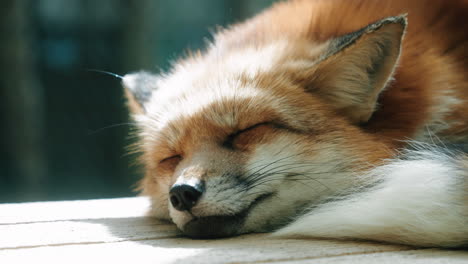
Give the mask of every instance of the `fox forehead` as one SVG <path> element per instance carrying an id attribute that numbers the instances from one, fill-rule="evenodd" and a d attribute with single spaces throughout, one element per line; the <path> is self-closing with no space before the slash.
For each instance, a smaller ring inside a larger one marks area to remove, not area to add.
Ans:
<path id="1" fill-rule="evenodd" d="M 233 78 L 227 79 L 220 80 L 212 80 L 200 86 L 193 83 L 185 84 L 191 87 L 181 91 L 171 92 L 171 87 L 168 87 L 167 91 L 156 92 L 154 96 L 154 101 L 149 105 L 147 115 L 157 122 L 159 127 L 163 127 L 174 120 L 181 119 L 185 119 L 203 114 L 210 120 L 221 126 L 236 126 L 236 115 L 242 110 L 243 112 L 255 110 L 249 108 L 256 100 L 261 99 L 266 103 L 279 104 L 279 100 L 273 98 L 265 91 L 256 88 Z M 241 103 L 251 102 L 246 105 Z"/>
<path id="2" fill-rule="evenodd" d="M 270 44 L 234 49 L 227 49 L 215 48 L 203 57 L 199 55 L 193 55 L 174 65 L 174 69 L 159 82 L 157 91 L 153 93 L 149 107 L 148 112 L 157 112 L 162 109 L 161 105 L 180 105 L 184 104 L 181 112 L 187 113 L 196 112 L 201 107 L 216 100 L 235 97 L 267 97 L 274 87 L 267 86 L 268 92 L 258 90 L 257 83 L 267 78 L 277 79 L 278 67 L 285 67 L 293 70 L 297 67 L 302 67 L 306 64 L 314 65 L 326 48 L 326 43 L 319 44 L 310 41 L 304 42 L 298 41 L 291 43 L 285 40 L 278 40 Z"/>
<path id="3" fill-rule="evenodd" d="M 227 79 L 217 82 L 215 87 L 207 85 L 200 87 L 194 87 L 176 95 L 170 95 L 166 98 L 155 95 L 155 100 L 148 108 L 147 114 L 139 117 L 143 130 L 142 138 L 157 145 L 178 146 L 180 141 L 220 141 L 232 133 L 260 123 L 272 123 L 298 131 L 305 132 L 312 130 L 316 131 L 324 128 L 331 119 L 336 117 L 332 111 L 326 111 L 327 107 L 319 99 L 297 87 L 292 86 L 287 82 L 279 83 L 273 78 L 269 78 L 263 82 L 255 80 L 254 82 Z"/>
<path id="4" fill-rule="evenodd" d="M 306 93 L 302 87 L 297 86 L 288 79 L 277 74 L 277 69 L 279 65 L 293 70 L 306 64 L 313 65 L 323 51 L 325 44 L 306 43 L 296 42 L 293 47 L 284 41 L 278 41 L 272 44 L 245 49 L 225 51 L 213 49 L 205 58 L 188 58 L 175 66 L 172 72 L 159 82 L 157 90 L 153 92 L 149 102 L 146 107 L 147 114 L 135 117 L 143 127 L 143 139 L 159 145 L 163 142 L 168 146 L 176 146 L 181 139 L 191 134 L 191 140 L 199 140 L 203 138 L 218 140 L 234 132 L 259 123 L 272 121 L 289 122 L 285 125 L 299 130 L 314 127 L 311 123 L 319 123 L 331 118 L 321 111 L 326 107 L 310 93 Z"/>
<path id="5" fill-rule="evenodd" d="M 179 106 L 173 104 L 172 111 L 164 111 L 157 115 L 165 118 L 163 119 L 157 119 L 151 118 L 151 114 L 147 115 L 148 120 L 144 123 L 144 138 L 151 141 L 158 146 L 163 145 L 178 152 L 182 152 L 180 145 L 192 145 L 203 142 L 220 142 L 230 134 L 257 124 L 262 123 L 277 121 L 281 119 L 279 112 L 274 106 L 279 104 L 271 104 L 265 101 L 269 99 L 259 100 L 255 99 L 255 95 L 249 96 L 242 96 L 215 98 L 205 98 L 188 105 L 186 101 Z"/>

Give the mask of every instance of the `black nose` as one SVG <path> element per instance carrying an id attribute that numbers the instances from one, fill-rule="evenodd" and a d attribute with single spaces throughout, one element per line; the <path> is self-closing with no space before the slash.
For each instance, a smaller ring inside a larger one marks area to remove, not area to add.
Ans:
<path id="1" fill-rule="evenodd" d="M 185 184 L 177 184 L 172 187 L 169 192 L 170 196 L 170 200 L 173 207 L 178 210 L 181 211 L 189 210 L 196 204 L 203 193 L 203 183 L 198 183 L 193 185 L 184 183 Z"/>

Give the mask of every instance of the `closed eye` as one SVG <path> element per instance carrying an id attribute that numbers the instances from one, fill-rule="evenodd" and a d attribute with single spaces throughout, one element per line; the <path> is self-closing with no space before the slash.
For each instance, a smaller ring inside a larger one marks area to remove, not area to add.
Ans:
<path id="1" fill-rule="evenodd" d="M 181 155 L 174 155 L 163 159 L 158 163 L 162 164 L 160 163 L 165 163 L 171 161 L 179 161 L 183 158 L 182 157 Z"/>
<path id="2" fill-rule="evenodd" d="M 233 143 L 237 137 L 238 137 L 244 133 L 250 132 L 251 131 L 257 128 L 264 126 L 271 125 L 271 123 L 267 122 L 262 122 L 264 123 L 259 123 L 244 129 L 238 131 L 229 135 L 223 143 L 223 146 L 230 149 L 234 149 Z"/>

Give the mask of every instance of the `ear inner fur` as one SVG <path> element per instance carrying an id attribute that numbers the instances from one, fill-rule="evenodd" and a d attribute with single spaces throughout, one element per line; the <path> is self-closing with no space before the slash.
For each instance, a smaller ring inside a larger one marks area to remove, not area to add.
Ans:
<path id="1" fill-rule="evenodd" d="M 376 108 L 378 96 L 391 79 L 400 55 L 401 45 L 406 25 L 406 16 L 399 16 L 384 19 L 357 31 L 332 40 L 327 51 L 313 69 L 307 71 L 305 76 L 306 88 L 311 89 L 333 104 L 354 123 L 363 123 L 367 122 Z"/>
<path id="2" fill-rule="evenodd" d="M 125 75 L 122 80 L 122 84 L 125 89 L 125 95 L 128 101 L 128 106 L 131 112 L 135 114 L 142 114 L 146 112 L 145 108 L 145 104 L 149 101 L 154 90 L 156 89 L 158 78 L 157 76 L 147 72 L 141 71 L 142 72 L 133 73 Z"/>

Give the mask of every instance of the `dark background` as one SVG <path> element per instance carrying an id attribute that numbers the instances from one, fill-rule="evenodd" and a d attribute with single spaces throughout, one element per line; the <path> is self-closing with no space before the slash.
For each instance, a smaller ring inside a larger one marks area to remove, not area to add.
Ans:
<path id="1" fill-rule="evenodd" d="M 170 61 L 176 58 L 186 50 L 203 47 L 204 40 L 217 25 L 224 26 L 251 16 L 270 4 L 275 0 L 108 0 L 2 0 L 0 10 L 1 47 L 0 54 L 0 202 L 12 202 L 103 198 L 133 196 L 132 187 L 140 177 L 138 168 L 129 166 L 134 157 L 127 155 L 125 147 L 132 142 L 127 135 L 131 129 L 119 79 L 104 74 L 88 71 L 94 69 L 114 72 L 118 74 L 144 69 L 156 72 L 167 69 Z"/>

